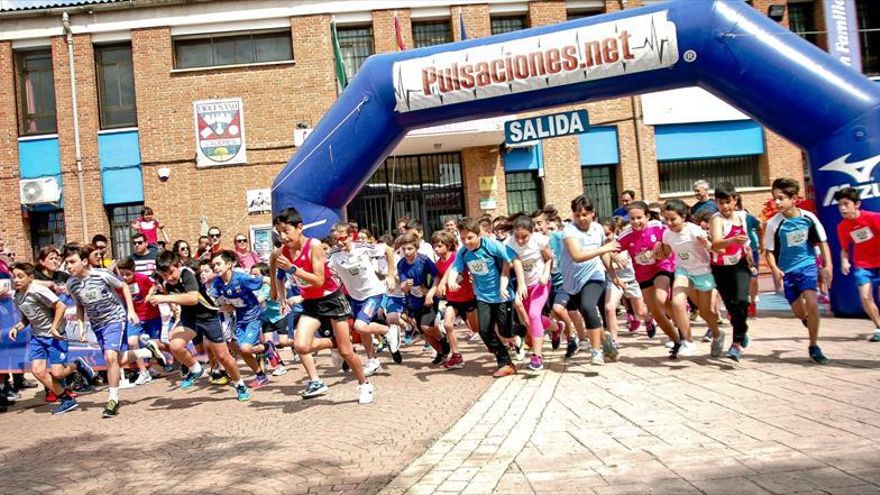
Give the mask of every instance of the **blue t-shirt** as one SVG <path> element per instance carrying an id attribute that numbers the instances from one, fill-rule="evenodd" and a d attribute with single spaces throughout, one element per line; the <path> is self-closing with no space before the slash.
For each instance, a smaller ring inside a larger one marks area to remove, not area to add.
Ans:
<path id="1" fill-rule="evenodd" d="M 758 229 L 760 226 L 760 222 L 755 216 L 750 213 L 747 213 L 746 218 L 746 226 L 747 232 L 750 242 L 750 247 L 753 251 L 759 249 Z"/>
<path id="2" fill-rule="evenodd" d="M 567 224 L 562 231 L 563 246 L 560 266 L 563 276 L 563 290 L 569 294 L 577 294 L 591 280 L 605 280 L 605 270 L 600 255 L 583 262 L 573 262 L 568 248 L 564 248 L 564 240 L 571 238 L 576 239 L 580 250 L 585 251 L 597 249 L 603 245 L 605 241 L 604 228 L 597 222 L 593 221 L 585 232 L 577 227 L 574 222 Z"/>
<path id="3" fill-rule="evenodd" d="M 799 215 L 791 218 L 785 218 L 781 212 L 777 214 L 768 222 L 764 240 L 765 249 L 774 253 L 778 267 L 786 274 L 816 263 L 816 254 L 815 247 L 818 243 L 827 242 L 826 232 L 818 219 L 810 212 L 799 209 Z"/>
<path id="4" fill-rule="evenodd" d="M 416 254 L 413 263 L 409 263 L 405 257 L 400 260 L 397 265 L 398 275 L 401 283 L 411 280 L 413 281 L 412 287 L 406 297 L 407 306 L 413 309 L 417 309 L 424 305 L 424 301 L 426 293 L 420 286 L 430 288 L 438 273 L 436 266 L 428 257 L 423 254 Z"/>
<path id="5" fill-rule="evenodd" d="M 509 302 L 514 298 L 510 283 L 506 294 L 500 294 L 500 279 L 504 261 L 511 263 L 516 259 L 516 254 L 511 248 L 495 240 L 483 238 L 479 247 L 472 251 L 464 247 L 459 249 L 453 266 L 458 274 L 463 273 L 466 267 L 470 271 L 474 284 L 474 292 L 477 300 L 489 303 L 498 303 Z M 513 279 L 513 270 L 509 274 Z"/>
<path id="6" fill-rule="evenodd" d="M 625 206 L 620 206 L 613 211 L 612 216 L 614 216 L 621 217 L 629 221 L 629 217 L 627 209 Z"/>
<path id="7" fill-rule="evenodd" d="M 232 276 L 228 284 L 223 281 L 219 276 L 213 279 L 209 292 L 211 296 L 217 299 L 218 304 L 227 304 L 235 307 L 236 319 L 239 324 L 245 324 L 263 319 L 263 310 L 255 293 L 263 287 L 263 277 L 251 275 L 243 272 L 233 271 Z"/>
<path id="8" fill-rule="evenodd" d="M 690 213 L 692 217 L 697 215 L 701 210 L 707 210 L 713 213 L 713 214 L 718 212 L 717 205 L 715 201 L 711 199 L 706 199 L 708 200 L 698 202 L 694 204 L 691 208 Z"/>

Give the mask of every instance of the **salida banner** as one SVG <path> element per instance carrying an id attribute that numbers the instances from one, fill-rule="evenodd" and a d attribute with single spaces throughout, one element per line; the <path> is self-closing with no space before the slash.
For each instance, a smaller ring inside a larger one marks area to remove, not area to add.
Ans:
<path id="1" fill-rule="evenodd" d="M 480 46 L 397 62 L 393 66 L 393 81 L 396 99 L 395 110 L 401 113 L 571 84 L 670 67 L 678 61 L 679 56 L 675 24 L 667 20 L 667 11 L 655 13 L 589 26 Z"/>

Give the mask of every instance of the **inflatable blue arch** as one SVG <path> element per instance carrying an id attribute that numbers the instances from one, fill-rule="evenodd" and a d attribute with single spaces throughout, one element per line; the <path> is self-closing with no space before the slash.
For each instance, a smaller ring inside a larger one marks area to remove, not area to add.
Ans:
<path id="1" fill-rule="evenodd" d="M 310 236 L 322 236 L 341 217 L 344 208 L 408 131 L 427 126 L 689 86 L 700 86 L 803 149 L 809 158 L 821 220 L 828 231 L 837 270 L 839 248 L 834 227 L 840 219 L 832 194 L 845 184 L 861 188 L 865 209 L 880 210 L 880 187 L 872 171 L 880 160 L 880 86 L 774 22 L 740 0 L 674 0 L 660 4 L 489 37 L 370 57 L 273 183 L 274 212 L 293 206 L 303 214 Z M 862 314 L 852 278 L 836 272 L 831 305 L 838 316 Z"/>

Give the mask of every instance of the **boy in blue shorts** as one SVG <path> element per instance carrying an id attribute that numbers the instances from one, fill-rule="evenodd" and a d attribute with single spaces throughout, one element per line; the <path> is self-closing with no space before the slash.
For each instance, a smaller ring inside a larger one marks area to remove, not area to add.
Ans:
<path id="1" fill-rule="evenodd" d="M 224 250 L 213 256 L 212 266 L 217 277 L 213 279 L 209 292 L 211 296 L 216 298 L 223 311 L 234 310 L 235 314 L 236 324 L 232 346 L 234 351 L 239 350 L 243 359 L 257 376 L 249 383 L 249 387 L 254 389 L 259 388 L 268 383 L 269 379 L 255 355 L 266 353 L 267 359 L 277 362 L 273 341 L 269 340 L 264 344 L 260 342 L 262 331 L 263 310 L 254 292 L 262 289 L 263 277 L 232 270 L 238 260 L 234 252 Z"/>
<path id="2" fill-rule="evenodd" d="M 38 284 L 33 284 L 34 266 L 29 263 L 17 263 L 12 266 L 13 283 L 15 290 L 13 301 L 23 320 L 12 327 L 9 334 L 11 340 L 16 340 L 18 332 L 28 325 L 31 325 L 31 339 L 29 343 L 29 359 L 32 373 L 52 394 L 61 400 L 61 404 L 52 413 L 61 414 L 79 407 L 70 391 L 61 386 L 65 378 L 78 370 L 90 380 L 94 377 L 94 372 L 84 360 L 78 358 L 73 365 L 67 365 L 68 349 L 67 338 L 58 331 L 64 320 L 66 307 L 50 289 Z"/>
<path id="3" fill-rule="evenodd" d="M 817 344 L 820 318 L 817 296 L 819 271 L 816 262 L 814 246 L 819 246 L 824 261 L 823 274 L 830 287 L 832 272 L 832 260 L 828 246 L 826 233 L 819 220 L 811 213 L 796 207 L 796 201 L 800 188 L 798 182 L 789 178 L 778 178 L 772 182 L 772 194 L 779 212 L 770 219 L 767 225 L 764 241 L 766 259 L 778 283 L 783 285 L 786 298 L 796 316 L 803 321 L 809 332 L 809 356 L 816 364 L 825 364 L 828 360 Z"/>
<path id="4" fill-rule="evenodd" d="M 445 361 L 450 351 L 450 347 L 447 339 L 443 337 L 436 325 L 437 313 L 433 298 L 426 297 L 438 274 L 435 263 L 425 255 L 418 252 L 421 240 L 415 233 L 410 232 L 400 237 L 398 241 L 398 245 L 404 257 L 397 263 L 397 272 L 401 288 L 406 295 L 406 306 L 408 312 L 427 342 L 433 347 L 437 354 L 431 364 L 438 365 Z"/>
<path id="5" fill-rule="evenodd" d="M 85 339 L 85 316 L 88 316 L 93 331 L 102 350 L 107 367 L 109 390 L 109 400 L 103 412 L 103 418 L 110 418 L 117 415 L 119 407 L 118 396 L 121 365 L 134 361 L 138 358 L 147 359 L 152 357 L 161 364 L 166 364 L 163 356 L 153 340 L 143 349 L 128 351 L 126 339 L 127 324 L 139 324 L 128 285 L 116 278 L 108 271 L 91 269 L 87 261 L 91 252 L 89 248 L 76 245 L 67 245 L 64 250 L 64 258 L 71 276 L 66 283 L 67 290 L 76 302 L 80 341 Z M 117 295 L 116 290 L 121 290 L 124 301 L 124 307 Z"/>

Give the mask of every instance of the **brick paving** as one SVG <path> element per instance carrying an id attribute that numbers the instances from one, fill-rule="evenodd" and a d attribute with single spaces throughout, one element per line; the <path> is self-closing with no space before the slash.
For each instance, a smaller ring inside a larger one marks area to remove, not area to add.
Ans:
<path id="1" fill-rule="evenodd" d="M 566 363 L 557 352 L 550 354 L 548 369 L 538 375 L 522 374 L 493 383 L 479 402 L 431 447 L 380 492 L 385 495 L 430 493 L 497 494 L 728 493 L 742 494 L 825 493 L 856 494 L 880 493 L 880 343 L 865 342 L 871 326 L 866 320 L 824 319 L 820 342 L 831 361 L 825 366 L 812 365 L 807 358 L 806 330 L 796 319 L 767 316 L 751 321 L 752 342 L 742 363 L 708 357 L 708 344 L 700 344 L 701 357 L 669 361 L 658 337 L 651 341 L 642 333 L 620 336 L 624 345 L 621 361 L 601 368 L 589 365 L 582 354 Z M 697 324 L 695 336 L 705 330 Z"/>
<path id="2" fill-rule="evenodd" d="M 429 364 L 431 356 L 421 351 L 421 341 L 403 349 L 405 363 L 395 366 L 384 352 L 384 372 L 373 377 L 377 401 L 367 406 L 357 405 L 355 380 L 330 371 L 330 358 L 326 353 L 317 360 L 331 391 L 327 396 L 305 401 L 299 397 L 305 375 L 300 365 L 256 392 L 249 403 L 237 403 L 231 387 L 210 387 L 204 378 L 197 390 L 186 392 L 177 389 L 178 378 L 162 379 L 149 385 L 120 391 L 122 406 L 119 417 L 103 421 L 100 416 L 107 397 L 106 390 L 80 397 L 80 409 L 54 418 L 49 406 L 34 397 L 36 390 L 27 390 L 24 398 L 0 418 L 0 493 L 278 493 L 376 493 L 422 452 L 477 401 L 491 383 L 489 360 L 478 343 L 462 343 L 468 367 L 450 373 Z"/>

